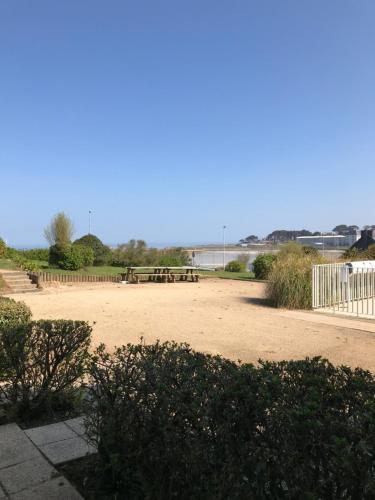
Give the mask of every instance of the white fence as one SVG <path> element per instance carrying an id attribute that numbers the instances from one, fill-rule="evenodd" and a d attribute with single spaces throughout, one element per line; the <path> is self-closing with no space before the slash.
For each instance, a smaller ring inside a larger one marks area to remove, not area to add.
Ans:
<path id="1" fill-rule="evenodd" d="M 356 262 L 345 264 L 331 264 L 317 265 L 313 266 L 312 299 L 312 304 L 314 309 L 321 309 L 333 312 L 340 312 L 360 316 L 375 317 L 375 261 L 366 261 L 364 262 Z"/>

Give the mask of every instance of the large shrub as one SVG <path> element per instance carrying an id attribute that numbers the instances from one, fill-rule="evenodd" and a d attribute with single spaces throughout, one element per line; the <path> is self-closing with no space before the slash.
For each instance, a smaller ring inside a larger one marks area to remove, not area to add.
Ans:
<path id="1" fill-rule="evenodd" d="M 273 254 L 259 254 L 252 263 L 255 276 L 255 278 L 259 279 L 264 280 L 268 279 L 269 274 L 276 259 L 276 256 Z"/>
<path id="2" fill-rule="evenodd" d="M 92 266 L 94 259 L 94 254 L 92 249 L 86 246 L 80 245 L 71 245 L 64 247 L 61 253 L 60 258 L 58 262 L 58 266 L 62 269 L 67 270 L 72 270 L 72 271 L 81 269 L 85 267 Z"/>
<path id="3" fill-rule="evenodd" d="M 231 260 L 233 261 L 228 262 L 225 267 L 225 271 L 232 272 L 245 272 L 246 270 L 246 263 L 239 260 Z"/>
<path id="4" fill-rule="evenodd" d="M 5 257 L 7 252 L 7 248 L 4 240 L 0 237 L 0 258 Z"/>
<path id="5" fill-rule="evenodd" d="M 21 323 L 28 322 L 31 318 L 31 311 L 29 307 L 23 302 L 18 302 L 13 299 L 6 297 L 0 297 L 0 326 L 6 324 L 10 322 L 13 323 L 17 322 Z"/>
<path id="6" fill-rule="evenodd" d="M 235 499 L 260 498 L 372 498 L 375 494 L 373 475 L 375 464 L 375 380 L 370 373 L 358 369 L 353 371 L 345 367 L 337 368 L 319 358 L 277 363 L 260 363 L 259 367 L 234 363 L 221 357 L 195 352 L 186 345 L 156 343 L 152 345 L 128 345 L 118 349 L 110 356 L 102 345 L 96 352 L 90 370 L 91 396 L 88 401 L 87 422 L 89 435 L 98 448 L 100 464 L 97 472 L 101 481 L 101 487 L 109 497 L 136 499 L 173 498 Z"/>
<path id="7" fill-rule="evenodd" d="M 111 251 L 109 247 L 103 244 L 101 240 L 95 235 L 88 234 L 74 241 L 73 245 L 80 245 L 88 247 L 92 249 L 94 254 L 94 259 L 93 266 L 100 266 L 108 264 L 111 260 Z"/>
<path id="8" fill-rule="evenodd" d="M 180 247 L 171 248 L 160 250 L 159 253 L 158 265 L 163 266 L 185 266 L 190 264 L 190 260 L 189 255 L 184 249 Z"/>
<path id="9" fill-rule="evenodd" d="M 302 254 L 304 255 L 300 255 L 292 253 L 281 256 L 278 256 L 268 276 L 267 293 L 267 297 L 274 306 L 292 309 L 311 309 L 312 305 L 312 265 L 323 262 L 323 258 Z"/>
<path id="10" fill-rule="evenodd" d="M 42 320 L 33 322 L 9 322 L 0 326 L 0 391 L 3 395 L 4 401 L 8 401 L 21 412 L 37 412 L 47 406 L 52 397 L 71 389 L 74 383 L 82 377 L 86 366 L 91 335 L 91 328 L 87 323 L 79 321 L 55 320 Z"/>
<path id="11" fill-rule="evenodd" d="M 50 246 L 49 251 L 48 262 L 51 267 L 59 267 L 59 263 L 65 253 L 69 247 L 69 245 L 62 246 L 58 245 L 54 245 Z"/>

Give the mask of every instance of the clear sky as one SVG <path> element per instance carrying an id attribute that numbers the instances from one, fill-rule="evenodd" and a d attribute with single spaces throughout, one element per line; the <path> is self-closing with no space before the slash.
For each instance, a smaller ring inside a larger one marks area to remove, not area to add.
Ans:
<path id="1" fill-rule="evenodd" d="M 249 234 L 265 235 L 275 229 L 329 230 L 337 224 L 375 224 L 375 4 L 374 0 L 70 0 L 1 0 L 0 9 L 0 234 L 13 245 L 43 244 L 43 228 L 55 212 L 64 211 L 75 221 L 77 237 L 87 232 L 87 210 L 93 210 L 93 232 L 110 244 L 136 237 L 152 242 L 197 242 L 220 241 L 222 224 L 228 227 L 228 239 L 234 241 Z"/>

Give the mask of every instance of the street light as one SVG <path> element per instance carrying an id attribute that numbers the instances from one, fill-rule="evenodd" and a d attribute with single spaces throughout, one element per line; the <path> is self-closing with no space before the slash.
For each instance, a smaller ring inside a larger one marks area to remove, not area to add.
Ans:
<path id="1" fill-rule="evenodd" d="M 222 229 L 223 231 L 223 270 L 225 270 L 225 243 L 226 245 L 225 238 L 225 233 L 226 227 L 224 224 Z"/>
<path id="2" fill-rule="evenodd" d="M 90 236 L 91 232 L 91 213 L 92 213 L 90 209 L 88 213 L 89 215 L 89 229 L 88 233 Z"/>

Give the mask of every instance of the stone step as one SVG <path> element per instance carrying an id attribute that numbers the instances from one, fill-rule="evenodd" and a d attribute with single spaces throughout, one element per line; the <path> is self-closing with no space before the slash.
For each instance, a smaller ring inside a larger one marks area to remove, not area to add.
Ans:
<path id="1" fill-rule="evenodd" d="M 11 272 L 2 274 L 3 279 L 10 290 L 10 293 L 26 293 L 39 291 L 36 284 L 32 283 L 26 272 L 20 272 Z"/>

